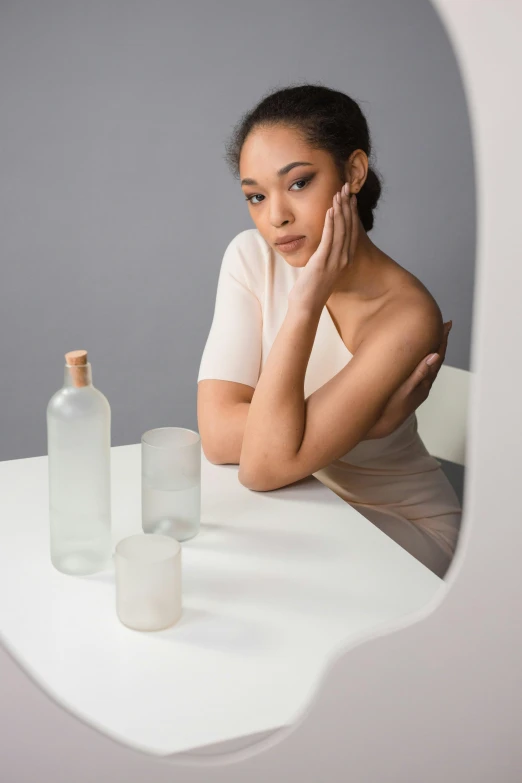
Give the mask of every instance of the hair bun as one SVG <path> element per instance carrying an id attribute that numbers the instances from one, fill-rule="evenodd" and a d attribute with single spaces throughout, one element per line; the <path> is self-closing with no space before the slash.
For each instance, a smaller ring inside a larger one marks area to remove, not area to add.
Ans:
<path id="1" fill-rule="evenodd" d="M 380 179 L 374 169 L 369 166 L 367 172 L 367 176 L 363 186 L 357 195 L 357 206 L 359 215 L 362 223 L 366 231 L 373 229 L 374 219 L 373 212 L 380 197 L 382 188 Z"/>

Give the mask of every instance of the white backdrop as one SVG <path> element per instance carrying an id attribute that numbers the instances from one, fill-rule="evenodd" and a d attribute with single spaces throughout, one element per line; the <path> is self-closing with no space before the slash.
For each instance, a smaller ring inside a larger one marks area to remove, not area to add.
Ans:
<path id="1" fill-rule="evenodd" d="M 520 141 L 522 122 L 517 76 L 522 69 L 518 30 L 522 29 L 522 7 L 514 0 L 433 0 L 456 50 L 466 88 L 473 127 L 478 201 L 478 250 L 472 350 L 472 381 L 463 528 L 456 558 L 447 577 L 448 590 L 417 615 L 405 618 L 401 624 L 338 654 L 326 674 L 305 717 L 289 731 L 225 758 L 159 759 L 118 744 L 66 712 L 38 687 L 1 646 L 0 651 L 0 778 L 3 783 L 52 779 L 53 783 L 84 783 L 94 780 L 159 783 L 169 781 L 241 783 L 272 780 L 384 782 L 391 781 L 460 781 L 516 783 L 522 779 L 522 754 L 519 737 L 522 718 L 522 633 L 519 613 L 521 590 L 519 549 L 522 545 L 522 529 L 518 490 L 522 461 L 519 455 L 521 373 L 518 352 L 522 323 L 520 303 L 522 244 L 519 228 Z"/>

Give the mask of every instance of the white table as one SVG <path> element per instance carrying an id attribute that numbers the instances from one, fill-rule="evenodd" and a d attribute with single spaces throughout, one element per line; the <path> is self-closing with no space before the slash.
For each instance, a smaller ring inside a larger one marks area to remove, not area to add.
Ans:
<path id="1" fill-rule="evenodd" d="M 166 755 L 225 742 L 234 742 L 293 723 L 306 708 L 331 656 L 343 646 L 376 634 L 379 628 L 425 605 L 446 584 L 315 478 L 267 493 L 251 492 L 238 482 L 236 465 L 215 466 L 202 457 L 202 509 L 200 534 L 182 545 L 183 615 L 171 629 L 150 633 L 135 632 L 119 623 L 116 611 L 113 569 L 87 577 L 66 576 L 53 568 L 49 555 L 47 456 L 0 462 L 0 639 L 38 684 L 60 704 L 115 739 L 153 754 Z M 113 547 L 124 536 L 141 532 L 140 444 L 112 448 Z"/>

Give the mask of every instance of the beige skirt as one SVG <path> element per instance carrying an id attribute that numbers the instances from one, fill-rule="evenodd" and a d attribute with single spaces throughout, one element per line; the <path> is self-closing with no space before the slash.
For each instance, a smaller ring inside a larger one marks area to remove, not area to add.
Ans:
<path id="1" fill-rule="evenodd" d="M 455 491 L 441 468 L 441 463 L 429 454 L 416 431 L 416 422 L 403 429 L 404 437 L 390 440 L 390 447 L 386 450 L 386 443 L 378 441 L 364 441 L 343 457 L 314 474 L 322 483 L 351 505 L 376 526 L 442 579 L 445 575 L 454 555 L 460 529 L 462 509 Z"/>

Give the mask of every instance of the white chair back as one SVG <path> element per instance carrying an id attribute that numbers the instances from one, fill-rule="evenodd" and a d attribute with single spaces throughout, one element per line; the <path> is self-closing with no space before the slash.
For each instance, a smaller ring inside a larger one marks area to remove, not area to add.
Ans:
<path id="1" fill-rule="evenodd" d="M 465 465 L 466 437 L 468 413 L 469 389 L 471 372 L 443 364 L 431 389 L 428 398 L 416 411 L 419 434 L 430 454 L 437 458 L 452 462 L 461 465 Z"/>

